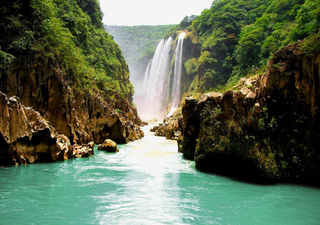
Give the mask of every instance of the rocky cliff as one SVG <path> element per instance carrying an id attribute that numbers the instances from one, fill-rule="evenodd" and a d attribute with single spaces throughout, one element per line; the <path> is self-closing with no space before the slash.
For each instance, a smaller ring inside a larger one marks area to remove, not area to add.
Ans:
<path id="1" fill-rule="evenodd" d="M 73 158 L 73 153 L 69 139 L 65 136 L 57 133 L 50 123 L 41 116 L 38 112 L 31 108 L 22 105 L 19 98 L 15 97 L 8 98 L 6 95 L 0 92 L 0 141 L 1 145 L 0 156 L 0 165 L 10 165 L 31 163 L 36 162 L 53 161 Z"/>
<path id="2" fill-rule="evenodd" d="M 183 108 L 183 131 L 180 149 L 187 158 L 194 158 L 197 168 L 251 181 L 265 183 L 281 181 L 320 185 L 320 157 L 319 96 L 320 52 L 309 57 L 300 52 L 301 41 L 295 44 L 287 46 L 276 53 L 270 62 L 266 73 L 251 79 L 242 79 L 235 88 L 222 94 L 213 92 L 204 94 L 198 99 L 190 97 L 185 100 Z"/>
<path id="3" fill-rule="evenodd" d="M 118 45 L 114 42 L 113 37 L 104 30 L 102 20 L 102 14 L 98 0 L 82 1 L 71 0 L 62 2 L 57 0 L 44 1 L 28 0 L 3 0 L 0 9 L 0 81 L 2 120 L 0 135 L 0 142 L 4 144 L 0 148 L 0 165 L 9 164 L 20 164 L 47 161 L 86 156 L 93 154 L 93 143 L 102 143 L 105 139 L 109 138 L 119 143 L 124 143 L 143 137 L 143 132 L 139 129 L 140 120 L 137 115 L 136 109 L 130 103 L 133 93 L 133 87 L 129 79 L 129 70 Z M 61 137 L 69 150 L 64 150 L 60 147 Z"/>
<path id="4" fill-rule="evenodd" d="M 58 145 L 59 137 L 63 136 L 65 141 L 69 143 L 67 149 L 72 145 L 82 145 L 93 141 L 96 143 L 102 143 L 105 139 L 109 138 L 119 143 L 126 143 L 143 137 L 143 133 L 139 127 L 140 121 L 137 115 L 136 109 L 131 106 L 129 102 L 114 91 L 86 93 L 79 90 L 72 89 L 68 84 L 66 80 L 67 75 L 60 68 L 58 62 L 50 58 L 46 58 L 33 55 L 27 55 L 20 58 L 10 65 L 9 70 L 9 74 L 4 82 L 6 95 L 2 94 L 2 102 L 1 106 L 2 110 L 3 120 L 1 131 L 1 141 L 5 143 L 0 150 L 0 165 L 8 164 L 25 163 L 19 161 L 23 158 L 27 158 L 26 163 L 31 163 L 37 161 L 43 161 L 40 156 L 43 151 L 39 146 L 32 141 L 37 138 L 44 141 L 38 144 L 42 146 L 47 145 L 46 155 L 49 151 L 51 155 L 47 161 L 53 161 L 72 157 L 72 152 L 70 156 L 67 150 L 62 150 L 58 147 L 49 147 Z M 48 128 L 29 127 L 39 119 L 36 118 L 40 118 Z M 10 99 L 15 99 L 19 98 L 18 106 L 12 106 L 13 102 L 8 100 L 8 96 L 18 96 Z M 27 112 L 33 112 L 36 116 L 29 117 Z M 20 112 L 15 114 L 13 109 L 17 110 Z M 31 157 L 25 157 L 25 155 L 34 155 Z M 28 141 L 24 142 L 27 136 Z"/>

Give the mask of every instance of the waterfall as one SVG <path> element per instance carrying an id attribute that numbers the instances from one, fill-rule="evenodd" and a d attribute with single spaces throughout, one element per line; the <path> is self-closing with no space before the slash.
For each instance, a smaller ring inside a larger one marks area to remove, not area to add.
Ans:
<path id="1" fill-rule="evenodd" d="M 152 60 L 150 60 L 143 78 L 139 91 L 139 100 L 134 101 L 136 103 L 139 115 L 143 119 L 148 120 L 154 118 L 161 121 L 165 116 L 168 109 L 168 105 L 170 102 L 172 106 L 170 112 L 172 112 L 178 107 L 180 99 L 180 87 L 181 79 L 183 40 L 185 33 L 181 33 L 178 39 L 174 52 L 175 62 L 173 72 L 170 69 L 170 63 L 172 60 L 173 51 L 172 46 L 173 38 L 169 37 L 160 41 L 157 47 Z M 173 84 L 169 84 L 171 80 Z M 171 94 L 169 92 L 171 88 Z M 171 78 L 170 73 L 173 77 Z"/>
<path id="2" fill-rule="evenodd" d="M 151 65 L 152 61 L 152 59 L 151 59 L 148 64 L 146 71 L 144 75 L 143 82 L 142 80 L 141 88 L 142 90 L 146 90 L 148 87 L 149 78 Z"/>
<path id="3" fill-rule="evenodd" d="M 181 83 L 182 61 L 183 41 L 186 34 L 187 33 L 183 32 L 179 35 L 178 43 L 175 52 L 175 58 L 176 56 L 174 68 L 174 73 L 171 96 L 172 98 L 172 105 L 167 117 L 172 115 L 179 105 L 180 101 L 180 95 L 181 87 L 180 89 Z"/>
<path id="4" fill-rule="evenodd" d="M 166 103 L 168 96 L 168 84 L 170 68 L 170 56 L 171 44 L 173 40 L 171 36 L 168 39 L 160 41 L 157 47 L 153 58 L 146 71 L 142 86 L 144 93 L 145 100 L 144 104 L 140 110 L 139 108 L 139 115 L 144 119 L 150 119 L 155 118 L 159 120 L 163 119 L 163 115 L 166 108 Z"/>
<path id="5" fill-rule="evenodd" d="M 146 71 L 144 75 L 142 83 L 137 87 L 136 85 L 135 87 L 135 91 L 133 96 L 133 100 L 135 104 L 141 118 L 143 118 L 144 114 L 145 102 L 145 97 L 146 95 L 145 90 L 147 90 L 149 78 L 150 72 L 150 68 L 152 63 L 152 59 L 151 59 L 148 64 Z"/>

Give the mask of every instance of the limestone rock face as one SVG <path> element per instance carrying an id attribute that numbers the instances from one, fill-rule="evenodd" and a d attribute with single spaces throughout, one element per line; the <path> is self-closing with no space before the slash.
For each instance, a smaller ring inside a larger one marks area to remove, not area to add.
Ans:
<path id="1" fill-rule="evenodd" d="M 105 143 L 103 143 L 98 146 L 98 150 L 101 150 L 109 152 L 117 152 L 119 151 L 116 143 L 113 141 L 109 139 L 107 139 L 103 142 Z"/>
<path id="2" fill-rule="evenodd" d="M 202 95 L 198 101 L 191 98 L 186 99 L 183 108 L 183 130 L 179 145 L 182 152 L 195 160 L 197 168 L 246 180 L 265 183 L 280 181 L 285 182 L 293 182 L 316 185 L 320 186 L 320 153 L 319 149 L 320 143 L 319 113 L 320 95 L 320 52 L 310 57 L 302 54 L 299 50 L 301 42 L 292 45 L 286 46 L 275 54 L 270 62 L 266 73 L 253 79 L 242 78 L 235 89 L 222 94 L 213 92 Z"/>
<path id="3" fill-rule="evenodd" d="M 9 98 L 0 91 L 0 165 L 14 165 L 38 162 L 48 162 L 73 158 L 72 150 L 69 139 L 65 136 L 57 133 L 54 127 L 37 112 L 33 108 L 23 106 L 18 97 L 13 97 Z"/>
<path id="4" fill-rule="evenodd" d="M 81 146 L 91 142 L 100 143 L 109 137 L 118 143 L 125 143 L 144 137 L 143 131 L 140 128 L 141 122 L 138 116 L 135 108 L 131 106 L 130 102 L 116 92 L 111 90 L 103 92 L 92 90 L 92 93 L 87 93 L 83 90 L 74 86 L 71 88 L 72 79 L 68 78 L 69 74 L 64 73 L 56 60 L 41 55 L 31 52 L 18 57 L 8 68 L 9 74 L 6 76 L 1 76 L 1 91 L 7 96 L 17 96 L 19 103 L 15 106 L 13 100 L 9 102 L 8 97 L 1 97 L 1 110 L 9 120 L 3 120 L 0 139 L 5 149 L 12 149 L 0 151 L 1 164 L 19 164 L 24 163 L 24 157 L 27 162 L 52 160 L 69 158 L 73 156 L 72 145 L 77 149 Z M 27 156 L 20 152 L 25 152 L 25 149 L 34 149 L 28 145 L 36 145 L 40 152 L 46 152 L 46 143 L 42 143 L 46 141 L 51 153 L 50 158 L 47 154 L 37 153 Z M 56 145 L 55 138 L 59 141 L 58 148 L 63 148 L 66 153 L 60 153 L 52 147 Z M 33 135 L 41 139 L 41 144 L 30 142 Z M 39 120 L 34 117 L 41 117 L 47 124 L 43 122 L 32 122 Z M 24 139 L 20 139 L 27 136 L 30 140 Z M 16 152 L 18 152 L 18 156 L 15 156 Z M 19 144 L 23 142 L 28 144 Z"/>
<path id="5" fill-rule="evenodd" d="M 2 89 L 7 96 L 16 96 L 20 99 L 19 102 L 25 106 L 23 111 L 28 112 L 27 108 L 30 107 L 50 125 L 56 132 L 70 140 L 70 145 L 85 145 L 90 142 L 100 143 L 109 138 L 118 143 L 125 143 L 144 137 L 143 131 L 140 128 L 141 123 L 137 113 L 136 109 L 132 107 L 129 101 L 113 91 L 86 93 L 81 90 L 72 89 L 66 81 L 68 75 L 62 71 L 57 61 L 30 53 L 19 58 L 9 66 L 9 75 L 2 78 Z M 4 121 L 2 132 L 7 132 L 11 129 L 10 135 L 2 133 L 3 138 L 9 138 L 2 141 L 11 146 L 16 139 L 21 136 L 20 131 L 20 125 L 23 128 L 21 132 L 27 132 L 23 126 L 39 126 L 25 122 L 16 116 L 23 117 L 29 115 L 25 113 L 17 113 L 13 110 L 9 118 L 16 118 L 12 121 Z M 16 109 L 13 103 L 7 104 L 5 98 L 2 97 L 3 105 L 7 105 L 7 109 L 11 108 Z M 42 128 L 32 127 L 34 131 L 42 129 L 46 136 L 54 135 Z M 19 144 L 15 144 L 16 149 L 20 149 Z M 60 155 L 54 157 L 68 158 Z M 10 154 L 10 158 L 14 151 L 13 149 Z M 11 161 L 4 163 L 12 164 Z M 7 156 L 1 157 L 4 160 Z M 29 160 L 33 161 L 32 156 Z M 6 111 L 3 107 L 2 111 Z"/>

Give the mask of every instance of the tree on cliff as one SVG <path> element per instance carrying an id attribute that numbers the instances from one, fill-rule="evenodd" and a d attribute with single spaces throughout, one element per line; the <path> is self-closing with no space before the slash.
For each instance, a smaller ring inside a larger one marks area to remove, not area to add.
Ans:
<path id="1" fill-rule="evenodd" d="M 0 7 L 0 112 L 2 121 L 0 121 L 0 165 L 13 165 L 61 160 L 92 154 L 93 143 L 100 143 L 109 138 L 119 143 L 125 143 L 142 137 L 143 133 L 138 126 L 140 122 L 135 109 L 130 103 L 134 88 L 129 80 L 129 71 L 120 49 L 111 36 L 104 29 L 101 21 L 102 15 L 98 0 L 2 0 Z M 91 153 L 85 150 L 90 148 Z"/>
<path id="2" fill-rule="evenodd" d="M 98 0 L 50 0 L 46 1 L 36 0 L 29 0 L 25 1 L 19 0 L 3 0 L 0 9 L 0 57 L 1 87 L 3 88 L 6 79 L 6 75 L 7 66 L 16 58 L 22 57 L 27 54 L 41 54 L 45 59 L 52 58 L 57 60 L 67 76 L 68 83 L 79 90 L 90 92 L 93 90 L 100 91 L 104 91 L 109 89 L 117 91 L 127 98 L 131 98 L 133 91 L 133 87 L 129 79 L 129 70 L 119 47 L 114 41 L 112 36 L 107 33 L 104 29 L 101 21 L 102 15 Z"/>
<path id="3" fill-rule="evenodd" d="M 260 1 L 252 0 L 244 1 L 223 0 L 215 2 L 210 9 L 205 10 L 192 23 L 188 28 L 187 40 L 200 49 L 200 53 L 186 56 L 185 67 L 188 75 L 194 74 L 194 67 L 198 70 L 192 85 L 193 92 L 208 92 L 220 85 L 229 84 L 226 88 L 217 90 L 222 93 L 212 92 L 201 95 L 195 93 L 193 97 L 186 98 L 182 107 L 183 121 L 183 132 L 178 144 L 185 157 L 192 158 L 199 169 L 256 182 L 295 182 L 319 186 L 320 159 L 319 142 L 320 133 L 319 124 L 319 96 L 320 12 L 320 0 L 268 0 Z M 198 84 L 198 89 L 194 89 L 194 84 Z M 243 75 L 250 77 L 240 79 Z"/>
<path id="4" fill-rule="evenodd" d="M 191 40 L 200 50 L 200 54 L 196 52 L 186 56 L 185 64 L 189 59 L 196 58 L 202 66 L 198 67 L 197 80 L 199 91 L 207 91 L 225 84 L 232 86 L 242 77 L 260 70 L 265 71 L 267 62 L 275 52 L 285 46 L 318 34 L 320 25 L 320 0 L 262 0 L 220 0 L 213 3 L 210 9 L 203 10 L 201 14 L 192 20 L 192 24 L 185 29 L 186 18 L 173 30 L 186 29 L 190 32 L 185 36 Z"/>

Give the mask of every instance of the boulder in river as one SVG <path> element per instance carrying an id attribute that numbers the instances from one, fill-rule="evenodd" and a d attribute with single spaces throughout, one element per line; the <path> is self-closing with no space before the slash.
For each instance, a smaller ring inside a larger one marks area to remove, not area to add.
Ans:
<path id="1" fill-rule="evenodd" d="M 73 147 L 73 151 L 74 157 L 79 158 L 92 156 L 94 153 L 94 142 L 90 142 L 90 143 L 82 145 L 77 145 L 76 143 Z"/>
<path id="2" fill-rule="evenodd" d="M 105 143 L 103 143 L 98 146 L 98 150 L 101 150 L 109 152 L 117 152 L 119 151 L 116 143 L 110 139 L 107 139 L 103 142 Z"/>
<path id="3" fill-rule="evenodd" d="M 163 136 L 167 138 L 165 139 L 169 139 L 176 140 L 181 136 L 183 127 L 183 118 L 180 114 L 180 116 L 176 117 L 171 116 L 164 119 L 163 123 L 161 123 L 157 126 L 155 126 L 149 131 L 154 132 L 155 132 L 155 136 Z"/>

